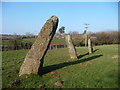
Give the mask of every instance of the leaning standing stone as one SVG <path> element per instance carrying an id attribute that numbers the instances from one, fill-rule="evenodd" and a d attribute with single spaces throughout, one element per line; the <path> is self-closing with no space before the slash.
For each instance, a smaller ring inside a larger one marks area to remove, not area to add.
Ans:
<path id="1" fill-rule="evenodd" d="M 69 50 L 70 57 L 74 59 L 75 58 L 77 58 L 77 55 L 76 50 L 74 46 L 71 38 L 70 35 L 66 35 L 66 38 L 67 46 Z"/>
<path id="2" fill-rule="evenodd" d="M 31 48 L 27 54 L 23 63 L 20 69 L 19 75 L 25 74 L 38 73 L 42 71 L 40 71 L 43 65 L 43 63 L 44 57 L 48 49 L 52 39 L 56 31 L 58 24 L 58 18 L 55 16 L 53 16 L 49 19 L 48 19 L 42 28 L 39 34 L 38 35 L 38 36 Z"/>
<path id="3" fill-rule="evenodd" d="M 93 52 L 93 48 L 92 43 L 90 37 L 88 40 L 88 49 L 89 53 L 92 53 Z"/>

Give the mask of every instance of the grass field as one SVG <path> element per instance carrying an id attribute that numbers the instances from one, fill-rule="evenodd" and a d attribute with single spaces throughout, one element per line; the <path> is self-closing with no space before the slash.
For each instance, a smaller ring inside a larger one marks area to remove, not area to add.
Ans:
<path id="1" fill-rule="evenodd" d="M 53 38 L 53 41 L 52 39 L 51 44 L 66 44 L 65 39 L 59 39 Z M 30 39 L 23 39 L 22 42 L 25 43 L 30 43 L 28 42 L 34 43 L 35 39 L 36 38 L 32 38 Z"/>
<path id="2" fill-rule="evenodd" d="M 10 40 L 2 40 L 4 41 L 0 42 L 0 45 L 9 45 L 7 46 L 13 45 L 11 41 L 10 43 Z"/>
<path id="3" fill-rule="evenodd" d="M 66 44 L 65 39 L 59 39 L 53 38 L 53 41 L 52 39 L 51 44 Z M 32 38 L 28 39 L 22 39 L 22 43 L 34 43 L 35 39 L 36 38 Z M 12 45 L 14 44 L 9 40 L 2 40 L 4 41 L 0 42 L 0 45 L 9 45 L 7 46 Z"/>
<path id="4" fill-rule="evenodd" d="M 2 72 L 3 84 L 2 82 L 3 88 L 11 87 L 12 88 L 117 88 L 118 86 L 118 57 L 119 59 L 118 52 L 118 45 L 105 45 L 103 46 L 96 46 L 94 51 L 95 52 L 89 55 L 86 47 L 81 47 L 77 48 L 78 58 L 80 59 L 70 59 L 68 52 L 68 50 L 64 48 L 64 49 L 49 50 L 46 55 L 44 60 L 44 64 L 43 73 L 44 73 L 42 77 L 36 74 L 28 75 L 24 75 L 20 77 L 18 73 L 21 65 L 28 51 L 29 50 L 24 50 L 8 51 L 2 52 Z M 61 81 L 62 82 L 62 86 L 59 87 L 54 85 L 55 81 L 56 83 L 57 81 Z M 11 84 L 15 82 L 17 82 L 13 85 Z"/>

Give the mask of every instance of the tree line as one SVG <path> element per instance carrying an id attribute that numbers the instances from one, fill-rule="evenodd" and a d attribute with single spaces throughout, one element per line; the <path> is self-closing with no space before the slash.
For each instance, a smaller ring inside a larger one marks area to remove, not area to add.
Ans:
<path id="1" fill-rule="evenodd" d="M 97 45 L 110 44 L 120 44 L 120 39 L 119 41 L 120 37 L 119 39 L 120 33 L 120 31 L 107 31 L 109 32 L 105 31 L 107 32 L 100 32 L 91 34 L 91 35 L 96 37 L 96 39 L 92 39 L 94 44 Z"/>
<path id="2" fill-rule="evenodd" d="M 103 45 L 116 44 L 120 44 L 120 39 L 119 41 L 120 37 L 120 31 L 105 31 L 101 32 L 95 32 L 97 33 L 89 32 L 87 34 L 89 39 L 90 37 L 91 39 L 91 40 L 94 46 L 95 45 Z M 24 43 L 22 41 L 23 39 L 28 38 L 34 38 L 38 37 L 30 33 L 25 33 L 27 34 L 23 36 L 19 35 L 13 35 L 11 40 L 10 38 L 10 41 L 12 44 L 15 50 L 22 49 L 30 49 L 33 43 L 28 42 Z M 85 33 L 80 34 L 77 32 L 76 31 L 72 32 L 71 31 L 67 34 L 70 34 L 72 36 L 73 44 L 77 47 L 81 46 L 85 46 L 85 35 L 84 35 Z M 65 27 L 61 27 L 59 30 L 60 33 L 55 33 L 60 35 L 62 34 L 61 38 L 62 38 L 64 37 L 65 39 Z"/>
<path id="3" fill-rule="evenodd" d="M 91 38 L 93 45 L 103 45 L 116 44 L 120 44 L 120 39 L 119 41 L 120 37 L 120 31 L 106 31 L 102 32 L 98 32 L 94 33 L 90 32 L 88 34 L 87 32 L 88 38 Z M 80 34 L 77 32 L 73 32 L 69 34 L 73 35 L 72 36 L 73 42 L 75 46 L 84 46 L 85 44 L 85 39 L 84 34 Z"/>

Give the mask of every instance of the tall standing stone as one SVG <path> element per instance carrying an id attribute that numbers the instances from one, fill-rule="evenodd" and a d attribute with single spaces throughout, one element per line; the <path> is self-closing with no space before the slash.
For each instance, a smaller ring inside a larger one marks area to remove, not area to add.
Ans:
<path id="1" fill-rule="evenodd" d="M 87 47 L 88 43 L 88 36 L 89 35 L 85 34 L 85 47 Z"/>
<path id="2" fill-rule="evenodd" d="M 77 58 L 77 55 L 76 50 L 74 46 L 71 38 L 70 35 L 66 35 L 66 40 L 67 46 L 69 50 L 70 57 L 74 59 L 75 58 Z"/>
<path id="3" fill-rule="evenodd" d="M 93 48 L 92 43 L 90 37 L 88 40 L 88 49 L 89 53 L 92 53 L 93 52 Z"/>
<path id="4" fill-rule="evenodd" d="M 58 18 L 55 16 L 53 16 L 49 19 L 48 19 L 42 28 L 39 34 L 38 35 L 38 36 L 35 41 L 31 48 L 27 54 L 23 63 L 20 69 L 19 75 L 25 74 L 38 73 L 42 71 L 40 71 L 43 66 L 44 58 L 45 55 L 48 49 L 52 39 L 56 31 L 58 24 Z"/>

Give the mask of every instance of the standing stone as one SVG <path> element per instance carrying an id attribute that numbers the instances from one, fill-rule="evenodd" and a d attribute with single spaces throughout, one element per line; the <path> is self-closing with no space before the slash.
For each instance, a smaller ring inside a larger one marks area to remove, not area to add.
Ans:
<path id="1" fill-rule="evenodd" d="M 77 58 L 77 55 L 76 50 L 74 46 L 71 38 L 70 35 L 66 35 L 66 40 L 69 51 L 70 57 L 74 59 L 75 58 Z"/>
<path id="2" fill-rule="evenodd" d="M 85 34 L 85 47 L 87 47 L 88 43 L 88 36 L 89 35 Z"/>
<path id="3" fill-rule="evenodd" d="M 39 34 L 38 35 L 38 36 L 35 41 L 31 48 L 27 54 L 23 63 L 20 69 L 19 75 L 26 74 L 36 73 L 40 73 L 43 66 L 44 57 L 48 49 L 52 39 L 56 31 L 58 24 L 58 18 L 55 16 L 53 16 L 49 19 L 48 19 L 42 28 Z"/>
<path id="4" fill-rule="evenodd" d="M 93 52 L 93 48 L 92 43 L 90 37 L 88 40 L 88 49 L 89 53 L 92 53 Z"/>

